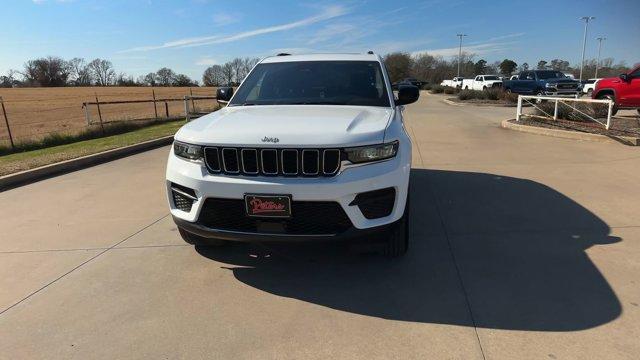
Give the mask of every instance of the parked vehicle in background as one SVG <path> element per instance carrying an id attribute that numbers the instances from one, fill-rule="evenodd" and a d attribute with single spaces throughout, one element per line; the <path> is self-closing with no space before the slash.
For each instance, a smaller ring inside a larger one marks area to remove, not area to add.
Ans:
<path id="1" fill-rule="evenodd" d="M 451 80 L 443 80 L 440 85 L 442 86 L 457 87 L 461 87 L 464 79 L 463 77 L 455 77 Z"/>
<path id="2" fill-rule="evenodd" d="M 502 87 L 502 80 L 496 75 L 478 75 L 473 79 L 464 79 L 462 83 L 462 88 L 466 90 L 485 90 L 489 88 L 496 87 Z"/>
<path id="3" fill-rule="evenodd" d="M 575 81 L 575 76 L 573 74 L 569 73 L 563 73 L 565 77 L 572 79 L 574 79 Z"/>
<path id="4" fill-rule="evenodd" d="M 566 77 L 563 72 L 551 70 L 532 70 L 520 72 L 517 80 L 511 80 L 503 82 L 503 87 L 505 91 L 519 94 L 532 95 L 573 96 L 579 95 L 580 87 L 580 82 Z"/>
<path id="5" fill-rule="evenodd" d="M 609 99 L 613 100 L 615 104 L 612 113 L 613 115 L 620 109 L 636 109 L 640 115 L 640 65 L 634 69 L 617 77 L 611 78 L 605 78 L 598 81 L 592 94 L 592 99 Z"/>
<path id="6" fill-rule="evenodd" d="M 593 91 L 596 85 L 596 84 L 601 78 L 595 78 L 591 79 L 583 80 L 581 86 L 582 93 L 587 94 L 590 98 L 591 96 Z"/>
<path id="7" fill-rule="evenodd" d="M 419 80 L 415 78 L 404 78 L 406 79 L 402 80 L 402 83 L 406 84 L 410 84 L 419 88 L 420 89 L 425 85 L 426 85 L 429 83 L 426 81 Z"/>
<path id="8" fill-rule="evenodd" d="M 517 80 L 519 77 L 519 75 L 513 75 L 508 79 L 511 80 Z"/>

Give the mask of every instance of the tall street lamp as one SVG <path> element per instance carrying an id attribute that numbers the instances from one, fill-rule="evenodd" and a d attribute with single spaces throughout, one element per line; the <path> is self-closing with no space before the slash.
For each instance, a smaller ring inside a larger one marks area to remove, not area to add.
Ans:
<path id="1" fill-rule="evenodd" d="M 598 54 L 594 78 L 597 78 L 598 76 L 598 71 L 600 64 L 601 53 L 602 43 L 605 39 L 606 41 L 606 37 L 597 37 L 599 38 L 595 38 L 599 41 L 598 52 Z"/>
<path id="2" fill-rule="evenodd" d="M 578 80 L 582 81 L 583 71 L 584 65 L 584 61 L 586 46 L 587 34 L 589 21 L 595 19 L 595 17 L 591 16 L 585 16 L 580 18 L 580 20 L 584 20 L 585 22 L 584 34 L 583 43 L 582 54 L 580 72 L 580 79 Z"/>
<path id="3" fill-rule="evenodd" d="M 457 76 L 460 77 L 460 72 L 461 56 L 461 52 L 463 37 L 468 36 L 465 34 L 458 34 L 456 36 L 460 37 L 459 53 L 458 61 Z"/>

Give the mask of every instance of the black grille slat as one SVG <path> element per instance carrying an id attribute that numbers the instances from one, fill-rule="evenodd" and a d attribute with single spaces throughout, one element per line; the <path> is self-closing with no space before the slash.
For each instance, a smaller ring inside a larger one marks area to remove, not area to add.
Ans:
<path id="1" fill-rule="evenodd" d="M 197 223 L 213 229 L 242 232 L 259 233 L 261 224 L 268 223 L 277 223 L 282 225 L 282 234 L 309 235 L 326 235 L 342 233 L 353 226 L 343 209 L 337 202 L 303 201 L 292 201 L 292 218 L 283 220 L 279 219 L 275 220 L 254 218 L 246 215 L 244 200 L 237 199 L 207 198 L 204 204 Z"/>
<path id="2" fill-rule="evenodd" d="M 242 169 L 244 173 L 251 174 L 257 174 L 259 170 L 258 169 L 258 157 L 256 149 L 241 149 L 242 163 Z"/>
<path id="3" fill-rule="evenodd" d="M 205 161 L 207 166 L 210 171 L 216 172 L 220 172 L 222 169 L 218 148 L 205 148 L 204 152 L 205 156 Z"/>
<path id="4" fill-rule="evenodd" d="M 285 175 L 297 175 L 299 166 L 298 165 L 298 151 L 294 149 L 281 149 L 281 155 L 282 173 Z"/>
<path id="5" fill-rule="evenodd" d="M 335 174 L 338 170 L 340 165 L 340 151 L 336 149 L 328 149 L 323 151 L 323 170 L 324 174 L 329 175 Z"/>
<path id="6" fill-rule="evenodd" d="M 225 171 L 231 173 L 239 173 L 239 164 L 238 153 L 237 149 L 233 148 L 223 148 L 222 153 L 223 163 Z"/>
<path id="7" fill-rule="evenodd" d="M 315 150 L 306 149 L 302 151 L 302 171 L 304 175 L 317 175 L 319 172 L 319 164 L 320 160 L 319 151 Z"/>
<path id="8" fill-rule="evenodd" d="M 306 177 L 327 176 L 333 176 L 337 174 L 340 168 L 341 154 L 340 149 L 293 149 L 289 148 L 279 149 L 243 148 L 227 147 L 205 147 L 204 152 L 207 169 L 212 173 L 223 173 L 231 175 L 245 175 L 254 176 L 258 175 L 271 176 L 302 176 Z"/>

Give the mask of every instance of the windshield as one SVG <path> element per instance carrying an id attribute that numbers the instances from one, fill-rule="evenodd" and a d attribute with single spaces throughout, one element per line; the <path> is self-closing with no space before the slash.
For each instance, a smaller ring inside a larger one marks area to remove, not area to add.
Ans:
<path id="1" fill-rule="evenodd" d="M 500 79 L 496 76 L 484 76 L 484 80 L 498 80 Z"/>
<path id="2" fill-rule="evenodd" d="M 239 88 L 229 105 L 234 106 L 251 105 L 311 104 L 356 105 L 390 107 L 389 98 L 380 66 L 378 62 L 368 61 L 307 61 L 299 62 L 264 63 L 257 65 Z"/>
<path id="3" fill-rule="evenodd" d="M 540 71 L 538 72 L 537 73 L 538 79 L 542 79 L 561 78 L 566 78 L 566 77 L 563 72 L 551 71 Z"/>

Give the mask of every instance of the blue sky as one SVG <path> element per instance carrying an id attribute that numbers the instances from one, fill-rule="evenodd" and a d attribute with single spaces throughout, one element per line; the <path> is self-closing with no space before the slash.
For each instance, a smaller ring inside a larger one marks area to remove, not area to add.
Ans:
<path id="1" fill-rule="evenodd" d="M 118 72 L 140 75 L 166 66 L 199 80 L 204 69 L 211 64 L 222 63 L 232 58 L 250 56 L 262 57 L 280 52 L 361 52 L 372 50 L 382 54 L 393 51 L 419 52 L 424 51 L 449 57 L 457 53 L 457 32 L 466 32 L 465 49 L 490 62 L 510 58 L 519 63 L 535 64 L 541 59 L 563 58 L 574 64 L 579 62 L 582 43 L 583 26 L 578 17 L 589 15 L 596 17 L 589 29 L 587 56 L 595 58 L 597 51 L 596 37 L 602 35 L 608 38 L 603 47 L 603 57 L 613 57 L 631 64 L 640 62 L 640 0 L 471 1 L 457 0 L 360 1 L 332 2 L 185 0 L 7 0 L 3 5 L 0 44 L 0 74 L 4 74 L 9 68 L 20 69 L 27 59 L 43 56 L 54 55 L 66 58 L 83 57 L 88 60 L 97 57 L 111 59 Z"/>

